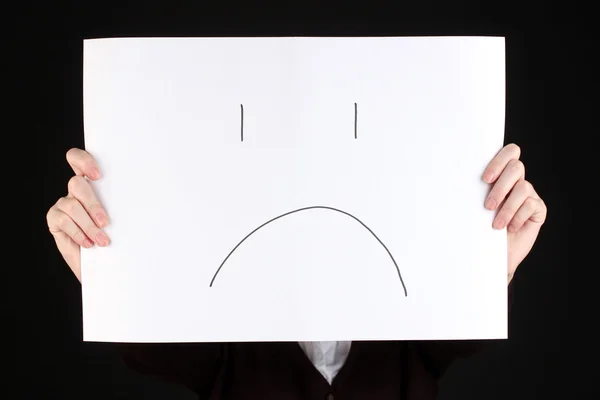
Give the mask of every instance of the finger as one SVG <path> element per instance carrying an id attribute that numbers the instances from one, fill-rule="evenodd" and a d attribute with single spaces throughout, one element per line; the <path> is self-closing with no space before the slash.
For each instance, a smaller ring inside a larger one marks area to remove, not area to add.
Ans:
<path id="1" fill-rule="evenodd" d="M 83 231 L 85 235 L 95 243 L 103 247 L 109 244 L 110 241 L 107 235 L 98 228 L 84 208 L 77 199 L 66 197 L 59 200 L 56 205 L 58 209 L 62 211 L 69 216 L 76 225 Z M 64 232 L 69 234 L 69 230 Z"/>
<path id="2" fill-rule="evenodd" d="M 47 216 L 49 229 L 56 240 L 62 238 L 61 234 L 64 234 L 74 242 L 83 247 L 88 248 L 92 247 L 93 243 L 78 224 L 75 223 L 71 217 L 57 206 L 53 206 L 49 211 Z M 60 244 L 57 240 L 57 245 Z M 62 254 L 62 250 L 60 249 Z"/>
<path id="3" fill-rule="evenodd" d="M 515 159 L 519 159 L 521 152 L 520 148 L 516 144 L 512 143 L 503 147 L 498 153 L 490 162 L 484 171 L 483 176 L 483 180 L 488 183 L 493 183 L 501 174 L 511 160 Z"/>
<path id="4" fill-rule="evenodd" d="M 515 232 L 522 228 L 527 221 L 531 221 L 536 223 L 541 224 L 545 221 L 546 213 L 546 207 L 544 203 L 540 198 L 528 197 L 523 203 L 509 223 L 508 228 L 509 233 Z"/>
<path id="5" fill-rule="evenodd" d="M 496 229 L 504 229 L 513 218 L 517 212 L 533 191 L 532 185 L 528 181 L 520 180 L 515 184 L 508 197 L 495 217 L 493 223 L 493 227 Z"/>
<path id="6" fill-rule="evenodd" d="M 519 160 L 513 159 L 507 165 L 494 184 L 487 197 L 484 206 L 490 210 L 495 210 L 502 202 L 518 181 L 523 179 L 525 168 L 523 163 Z"/>
<path id="7" fill-rule="evenodd" d="M 66 153 L 66 157 L 67 161 L 75 173 L 76 175 L 85 176 L 93 180 L 96 180 L 100 178 L 100 172 L 96 162 L 92 156 L 88 152 L 81 149 L 76 148 L 72 148 Z"/>
<path id="8" fill-rule="evenodd" d="M 89 215 L 95 222 L 98 227 L 103 228 L 108 224 L 108 216 L 106 211 L 100 203 L 95 194 L 93 189 L 88 181 L 83 176 L 74 176 L 69 180 L 68 187 L 68 191 L 71 196 L 77 199 Z"/>

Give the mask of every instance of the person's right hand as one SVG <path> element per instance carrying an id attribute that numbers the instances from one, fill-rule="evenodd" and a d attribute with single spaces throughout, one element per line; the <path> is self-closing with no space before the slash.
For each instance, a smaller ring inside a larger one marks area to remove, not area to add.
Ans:
<path id="1" fill-rule="evenodd" d="M 75 174 L 68 182 L 68 192 L 66 196 L 60 198 L 49 210 L 47 214 L 47 222 L 49 230 L 55 240 L 58 249 L 77 278 L 81 282 L 80 246 L 87 248 L 97 245 L 104 247 L 111 243 L 108 235 L 101 230 L 108 224 L 108 216 L 105 210 L 98 200 L 91 186 L 86 177 L 92 180 L 100 179 L 100 172 L 94 158 L 86 151 L 74 148 L 66 152 L 66 157 Z"/>

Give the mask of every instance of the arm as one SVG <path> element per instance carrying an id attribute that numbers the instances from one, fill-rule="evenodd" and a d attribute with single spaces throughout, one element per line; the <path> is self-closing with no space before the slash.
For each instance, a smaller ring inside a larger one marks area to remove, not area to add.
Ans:
<path id="1" fill-rule="evenodd" d="M 525 168 L 523 162 L 519 160 L 521 149 L 516 144 L 509 144 L 501 149 L 488 165 L 483 174 L 483 180 L 491 185 L 491 189 L 484 203 L 487 209 L 496 212 L 492 225 L 494 229 L 506 229 L 507 233 L 508 255 L 507 276 L 509 284 L 508 289 L 508 311 L 514 306 L 514 287 L 511 283 L 515 272 L 522 261 L 529 253 L 536 240 L 541 227 L 545 221 L 547 213 L 546 205 L 534 189 L 532 184 L 525 180 Z M 455 359 L 470 356 L 493 341 L 487 340 L 480 341 L 433 341 L 417 343 L 417 350 L 426 367 L 432 375 L 437 378 L 441 376 Z"/>
<path id="2" fill-rule="evenodd" d="M 56 242 L 57 248 L 77 278 L 81 282 L 81 267 L 80 248 L 103 247 L 109 245 L 110 239 L 104 230 L 109 222 L 108 214 L 101 204 L 87 179 L 94 181 L 101 178 L 101 173 L 95 160 L 90 154 L 81 149 L 72 149 L 67 152 L 66 157 L 75 174 L 70 180 L 68 186 L 68 195 L 59 199 L 49 210 L 47 214 L 48 227 Z M 199 343 L 139 344 L 117 343 L 116 348 L 127 366 L 140 373 L 154 376 L 183 385 L 201 395 L 210 391 L 215 377 L 218 371 L 225 345 L 216 343 Z"/>
<path id="3" fill-rule="evenodd" d="M 209 396 L 217 376 L 223 355 L 225 344 L 215 343 L 116 343 L 116 348 L 124 362 L 129 368 L 139 373 L 151 376 L 182 385 L 196 393 L 203 398 Z"/>

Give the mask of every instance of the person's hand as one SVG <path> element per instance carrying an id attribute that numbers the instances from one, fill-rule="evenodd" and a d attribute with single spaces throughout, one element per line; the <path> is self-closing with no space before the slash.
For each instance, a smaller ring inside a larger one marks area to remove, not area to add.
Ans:
<path id="1" fill-rule="evenodd" d="M 483 176 L 484 181 L 493 185 L 484 203 L 486 208 L 490 210 L 498 210 L 493 222 L 493 228 L 498 229 L 507 228 L 508 252 L 508 282 L 510 282 L 518 266 L 530 251 L 546 218 L 547 208 L 544 202 L 536 192 L 531 183 L 525 180 L 525 166 L 519 159 L 521 153 L 519 147 L 514 144 L 509 144 L 500 151 L 486 167 Z"/>
<path id="2" fill-rule="evenodd" d="M 79 281 L 81 280 L 80 247 L 90 248 L 95 245 L 104 247 L 108 245 L 110 241 L 109 237 L 102 230 L 108 223 L 108 216 L 105 210 L 98 200 L 86 177 L 92 180 L 100 179 L 100 172 L 96 163 L 92 156 L 84 150 L 78 149 L 71 149 L 66 153 L 66 157 L 75 174 L 68 182 L 68 192 L 66 196 L 59 199 L 49 210 L 47 214 L 47 222 L 49 230 L 55 240 L 58 249 L 69 266 Z"/>

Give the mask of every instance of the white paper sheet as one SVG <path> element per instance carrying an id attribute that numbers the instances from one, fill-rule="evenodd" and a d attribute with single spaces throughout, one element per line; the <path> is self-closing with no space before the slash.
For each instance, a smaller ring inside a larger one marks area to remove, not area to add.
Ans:
<path id="1" fill-rule="evenodd" d="M 505 98 L 504 38 L 494 37 L 415 37 L 407 38 L 135 38 L 86 40 L 84 44 L 84 112 L 86 149 L 98 160 L 104 178 L 93 184 L 110 217 L 111 246 L 82 251 L 84 341 L 149 342 L 270 341 L 506 338 L 507 332 L 506 232 L 492 229 L 493 214 L 482 205 L 490 187 L 480 179 L 484 168 L 503 145 Z"/>

